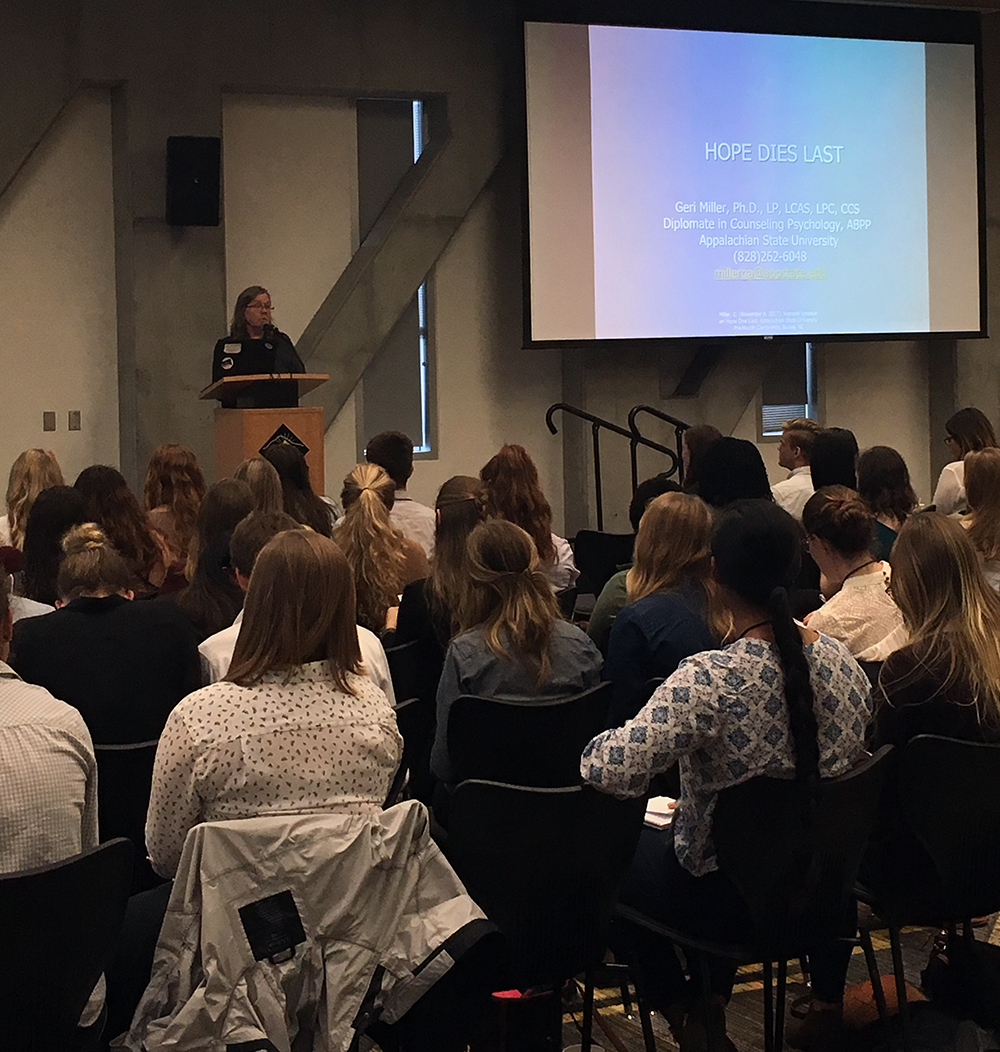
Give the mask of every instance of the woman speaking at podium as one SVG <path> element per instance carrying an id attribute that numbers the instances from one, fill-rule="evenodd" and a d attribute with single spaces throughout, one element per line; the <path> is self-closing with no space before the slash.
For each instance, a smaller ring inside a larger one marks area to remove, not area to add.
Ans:
<path id="1" fill-rule="evenodd" d="M 216 343 L 213 361 L 212 383 L 216 382 L 227 376 L 243 375 L 304 373 L 305 367 L 291 339 L 271 324 L 272 304 L 268 289 L 255 285 L 244 289 L 237 298 L 229 334 Z M 297 385 L 273 383 L 245 388 L 239 401 L 250 395 L 254 407 L 297 405 Z"/>

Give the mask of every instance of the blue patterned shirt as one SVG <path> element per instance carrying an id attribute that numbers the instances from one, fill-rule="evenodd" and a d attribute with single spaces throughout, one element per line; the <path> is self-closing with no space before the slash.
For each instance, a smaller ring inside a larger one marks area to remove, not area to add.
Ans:
<path id="1" fill-rule="evenodd" d="M 657 690 L 637 716 L 622 727 L 599 734 L 585 748 L 581 762 L 582 777 L 599 789 L 623 798 L 644 795 L 652 776 L 663 772 L 679 760 L 681 793 L 674 819 L 674 842 L 678 860 L 696 877 L 717 869 L 710 825 L 717 795 L 722 789 L 760 775 L 793 774 L 795 759 L 784 692 L 784 677 L 775 645 L 752 637 L 687 658 Z M 842 644 L 820 633 L 818 640 L 803 649 L 810 667 L 819 732 L 821 776 L 832 777 L 844 772 L 863 753 L 865 729 L 872 715 L 869 680 Z"/>

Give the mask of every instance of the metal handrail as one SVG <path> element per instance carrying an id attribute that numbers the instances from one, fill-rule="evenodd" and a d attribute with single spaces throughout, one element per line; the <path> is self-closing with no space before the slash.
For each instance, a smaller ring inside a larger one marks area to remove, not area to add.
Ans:
<path id="1" fill-rule="evenodd" d="M 659 410 L 649 405 L 640 404 L 633 407 L 628 414 L 628 425 L 632 434 L 639 438 L 643 437 L 635 422 L 636 417 L 641 413 L 646 413 L 672 425 L 675 429 L 677 468 L 679 477 L 683 483 L 682 455 L 683 445 L 683 432 L 688 429 L 691 425 Z"/>
<path id="2" fill-rule="evenodd" d="M 610 421 L 580 409 L 567 403 L 556 403 L 549 407 L 546 414 L 546 424 L 552 434 L 557 434 L 558 430 L 552 419 L 556 411 L 561 411 L 591 423 L 594 457 L 594 468 L 596 495 L 597 527 L 599 531 L 603 531 L 603 503 L 599 432 L 603 428 L 629 439 L 630 449 L 631 477 L 633 494 L 638 485 L 637 449 L 639 445 L 656 450 L 671 458 L 672 463 L 665 475 L 670 475 L 680 470 L 681 461 L 680 456 L 671 449 L 643 436 L 634 428 L 627 429 Z"/>

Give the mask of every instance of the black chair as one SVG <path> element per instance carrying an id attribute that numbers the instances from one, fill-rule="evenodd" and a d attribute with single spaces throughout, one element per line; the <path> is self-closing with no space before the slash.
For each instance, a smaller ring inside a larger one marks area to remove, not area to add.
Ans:
<path id="1" fill-rule="evenodd" d="M 855 930 L 848 924 L 853 890 L 865 847 L 876 819 L 891 746 L 887 746 L 859 766 L 838 777 L 820 781 L 816 787 L 788 778 L 758 777 L 720 792 L 713 817 L 712 833 L 719 865 L 747 904 L 753 932 L 740 943 L 722 944 L 667 927 L 631 907 L 619 906 L 616 914 L 623 920 L 658 934 L 702 955 L 724 957 L 743 964 L 764 962 L 764 1039 L 767 1052 L 783 1048 L 784 1012 L 787 961 L 807 954 L 813 947 L 839 938 L 854 940 Z M 703 959 L 701 970 L 707 1018 L 709 996 L 707 963 Z M 721 1049 L 721 1035 L 709 1031 L 709 1050 Z M 656 1052 L 647 1030 L 646 1052 Z M 778 963 L 775 996 L 772 965 Z"/>
<path id="2" fill-rule="evenodd" d="M 928 855 L 937 879 L 921 880 L 920 895 L 900 895 L 901 888 L 891 879 L 877 881 L 877 874 L 866 867 L 866 882 L 857 886 L 857 895 L 886 923 L 889 932 L 904 1049 L 910 1050 L 909 1015 L 899 933 L 906 923 L 947 927 L 951 941 L 957 937 L 957 923 L 964 922 L 966 935 L 971 938 L 971 918 L 1000 911 L 1000 745 L 970 742 L 923 734 L 909 741 L 896 757 L 894 786 L 899 821 L 905 823 Z M 885 1021 L 887 1013 L 868 924 L 860 932 L 880 1016 Z"/>
<path id="3" fill-rule="evenodd" d="M 588 530 L 580 530 L 574 541 L 574 560 L 577 567 L 595 593 L 599 595 L 605 584 L 622 566 L 631 564 L 633 555 L 634 534 L 617 534 Z"/>
<path id="4" fill-rule="evenodd" d="M 98 768 L 98 803 L 99 825 L 102 835 L 110 839 L 123 836 L 131 841 L 135 850 L 131 891 L 134 895 L 164 882 L 153 870 L 146 855 L 145 824 L 151 789 L 152 774 L 157 742 L 109 746 L 94 744 Z"/>
<path id="5" fill-rule="evenodd" d="M 538 787 L 574 786 L 580 783 L 580 755 L 589 741 L 604 729 L 611 696 L 611 683 L 604 683 L 587 691 L 567 698 L 516 702 L 462 695 L 453 704 L 448 714 L 447 742 L 455 783 L 474 778 Z"/>
<path id="6" fill-rule="evenodd" d="M 618 888 L 634 853 L 644 815 L 645 799 L 623 801 L 582 785 L 547 790 L 471 779 L 455 787 L 449 822 L 448 857 L 471 895 L 506 937 L 508 964 L 507 984 L 515 988 L 555 986 L 550 1023 L 555 1049 L 560 1049 L 561 1003 L 558 992 L 565 979 L 588 972 L 585 985 L 583 1051 L 590 1049 L 593 1008 L 593 983 L 589 972 L 602 963 Z"/>
<path id="7" fill-rule="evenodd" d="M 387 807 L 399 800 L 405 782 L 410 796 L 431 807 L 434 782 L 430 769 L 430 754 L 434 739 L 436 719 L 435 698 L 440 671 L 440 655 L 435 656 L 423 640 L 419 639 L 385 650 L 396 701 L 395 709 L 397 724 L 404 741 L 404 751 L 400 768 L 387 800 Z"/>
<path id="8" fill-rule="evenodd" d="M 0 1046 L 21 1052 L 83 1052 L 95 1047 L 101 1037 L 103 1019 L 83 1033 L 77 1025 L 90 995 L 112 955 L 125 912 L 130 887 L 133 851 L 130 840 L 121 837 L 58 863 L 28 871 L 0 876 L 0 990 Z"/>

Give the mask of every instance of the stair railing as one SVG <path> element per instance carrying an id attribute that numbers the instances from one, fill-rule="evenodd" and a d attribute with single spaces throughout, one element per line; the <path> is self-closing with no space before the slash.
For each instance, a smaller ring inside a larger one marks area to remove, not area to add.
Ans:
<path id="1" fill-rule="evenodd" d="M 683 484 L 682 452 L 683 448 L 683 434 L 691 425 L 659 410 L 649 405 L 639 404 L 631 409 L 628 416 L 628 427 L 633 436 L 637 438 L 643 438 L 636 423 L 636 417 L 641 413 L 645 413 L 672 425 L 675 431 L 677 467 L 678 477 Z M 633 489 L 635 486 L 635 478 L 633 474 Z"/>
<path id="2" fill-rule="evenodd" d="M 566 403 L 555 403 L 546 412 L 546 423 L 552 435 L 559 432 L 552 418 L 558 410 L 591 423 L 594 460 L 594 471 L 596 498 L 597 530 L 603 531 L 602 469 L 600 443 L 600 430 L 605 429 L 628 439 L 630 448 L 631 478 L 633 493 L 638 486 L 637 449 L 639 445 L 656 450 L 670 458 L 671 466 L 664 474 L 669 475 L 680 471 L 681 463 L 679 453 L 642 435 L 634 427 L 626 428 Z"/>

